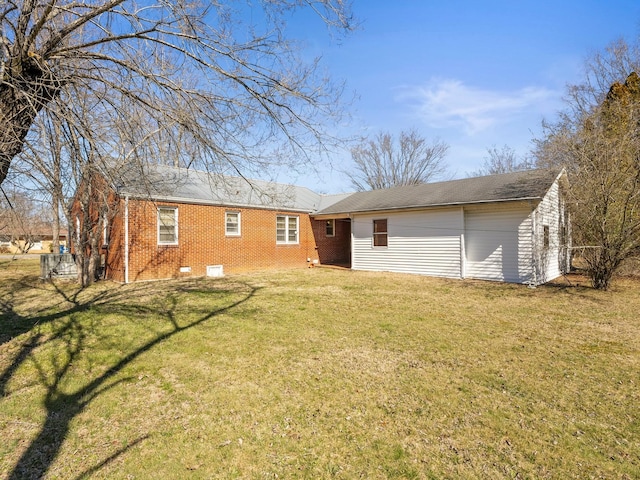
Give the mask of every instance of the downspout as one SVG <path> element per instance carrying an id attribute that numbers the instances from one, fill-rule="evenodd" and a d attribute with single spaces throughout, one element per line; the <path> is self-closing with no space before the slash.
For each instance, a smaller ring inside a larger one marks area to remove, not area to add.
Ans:
<path id="1" fill-rule="evenodd" d="M 124 223 L 124 280 L 125 284 L 129 284 L 129 197 L 128 194 L 125 198 Z"/>
<path id="2" fill-rule="evenodd" d="M 351 270 L 354 270 L 355 249 L 354 244 L 354 235 L 355 223 L 353 214 L 349 213 L 350 225 L 350 249 L 351 253 L 350 264 Z"/>
<path id="3" fill-rule="evenodd" d="M 530 199 L 529 201 L 531 213 L 531 269 L 532 267 L 531 280 L 529 286 L 531 288 L 536 288 L 538 283 L 537 280 L 537 267 L 538 261 L 537 254 L 536 223 L 536 219 L 535 208 L 533 207 L 533 203 Z"/>
<path id="4" fill-rule="evenodd" d="M 460 278 L 463 279 L 466 277 L 466 261 L 465 238 L 465 230 L 466 226 L 464 206 L 460 206 L 461 218 L 460 244 Z"/>

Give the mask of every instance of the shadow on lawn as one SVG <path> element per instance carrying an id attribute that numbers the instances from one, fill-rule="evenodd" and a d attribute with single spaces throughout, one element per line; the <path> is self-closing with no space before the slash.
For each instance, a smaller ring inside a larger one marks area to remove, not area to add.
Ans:
<path id="1" fill-rule="evenodd" d="M 5 295 L 0 303 L 0 310 L 3 320 L 0 324 L 10 322 L 14 327 L 8 339 L 23 333 L 27 333 L 37 325 L 56 320 L 64 320 L 63 324 L 49 335 L 35 332 L 23 343 L 8 366 L 0 374 L 0 398 L 7 396 L 7 384 L 22 363 L 30 359 L 36 367 L 40 382 L 46 389 L 43 405 L 46 411 L 46 418 L 38 434 L 23 453 L 7 478 L 13 480 L 29 478 L 43 478 L 51 467 L 67 436 L 72 420 L 86 409 L 91 402 L 102 394 L 127 380 L 115 378 L 125 367 L 142 355 L 168 339 L 203 323 L 248 301 L 259 289 L 244 285 L 242 298 L 224 307 L 204 313 L 201 317 L 186 324 L 181 325 L 175 311 L 177 304 L 173 302 L 170 309 L 159 311 L 153 306 L 147 307 L 136 304 L 132 305 L 122 301 L 140 293 L 136 289 L 122 287 L 103 291 L 88 299 L 80 300 L 80 289 L 70 295 L 56 287 L 56 293 L 69 307 L 49 314 L 22 316 L 12 308 L 11 295 Z M 115 313 L 133 316 L 147 314 L 163 317 L 170 327 L 168 331 L 160 333 L 123 357 L 112 365 L 98 377 L 89 380 L 71 392 L 64 392 L 62 388 L 70 368 L 85 347 L 86 327 L 74 314 L 84 311 L 97 305 L 107 306 Z M 52 341 L 61 341 L 65 351 L 56 354 L 53 375 L 41 366 L 33 354 L 36 348 Z M 137 444 L 145 440 L 146 435 L 136 439 L 104 460 L 82 472 L 77 478 L 84 478 L 96 472 Z M 38 286 L 25 284 L 15 285 L 12 295 L 18 294 L 21 289 L 34 288 Z M 190 291 L 189 286 L 173 290 L 179 293 Z M 210 289 L 211 294 L 215 294 L 216 290 Z M 0 345 L 8 341 L 4 338 Z"/>

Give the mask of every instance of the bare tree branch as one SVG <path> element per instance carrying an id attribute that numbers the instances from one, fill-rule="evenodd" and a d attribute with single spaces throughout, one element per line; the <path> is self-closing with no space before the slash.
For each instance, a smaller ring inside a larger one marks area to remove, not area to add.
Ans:
<path id="1" fill-rule="evenodd" d="M 345 172 L 351 180 L 353 186 L 358 190 L 381 189 L 395 186 L 419 184 L 440 178 L 446 173 L 447 167 L 443 160 L 449 148 L 447 144 L 437 139 L 430 143 L 413 130 L 406 132 L 401 132 L 397 140 L 389 133 L 379 133 L 372 139 L 366 140 L 351 150 L 352 159 L 356 168 L 355 172 Z"/>
<path id="2" fill-rule="evenodd" d="M 210 158 L 217 158 L 220 163 L 206 166 L 224 170 L 223 157 L 237 158 L 240 152 L 246 156 L 243 167 L 250 169 L 265 162 L 270 150 L 283 152 L 282 146 L 288 145 L 291 161 L 307 161 L 311 145 L 330 145 L 334 139 L 328 132 L 328 121 L 340 119 L 340 89 L 319 73 L 318 64 L 301 62 L 293 45 L 285 36 L 285 18 L 300 8 L 312 8 L 328 26 L 347 31 L 354 27 L 348 4 L 343 0 L 272 0 L 255 5 L 238 1 L 217 2 L 148 0 L 140 2 L 124 0 L 77 2 L 66 0 L 24 0 L 4 3 L 0 8 L 0 184 L 5 179 L 12 161 L 22 150 L 28 134 L 38 114 L 49 109 L 52 100 L 59 97 L 64 103 L 72 104 L 74 90 L 97 95 L 101 113 L 126 122 L 115 99 L 124 96 L 137 103 L 156 121 L 188 125 L 194 139 L 207 140 L 200 145 Z M 261 8 L 260 23 L 246 23 L 246 9 Z M 218 131 L 245 132 L 236 139 L 221 139 Z"/>
<path id="3" fill-rule="evenodd" d="M 569 88 L 568 106 L 557 122 L 545 124 L 545 137 L 537 141 L 536 157 L 540 166 L 560 165 L 566 167 L 571 184 L 572 214 L 574 245 L 591 247 L 578 252 L 586 263 L 594 287 L 607 290 L 619 266 L 629 257 L 640 254 L 640 77 L 634 72 L 623 72 L 625 68 L 640 67 L 640 56 L 638 48 L 619 41 L 607 48 L 604 53 L 595 54 L 587 63 L 587 77 L 584 83 Z"/>

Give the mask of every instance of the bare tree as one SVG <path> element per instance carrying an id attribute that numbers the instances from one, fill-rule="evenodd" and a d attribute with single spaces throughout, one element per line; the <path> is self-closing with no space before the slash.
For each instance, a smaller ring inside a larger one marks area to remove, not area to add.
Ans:
<path id="1" fill-rule="evenodd" d="M 138 142 L 127 147 L 140 149 L 158 139 L 151 132 L 162 133 L 165 137 L 179 131 L 183 141 L 199 145 L 199 160 L 215 169 L 244 171 L 268 156 L 267 148 L 284 143 L 298 155 L 289 157 L 306 159 L 305 148 L 311 142 L 323 142 L 329 138 L 322 127 L 324 121 L 337 116 L 340 90 L 318 72 L 318 62 L 306 64 L 300 60 L 295 44 L 285 37 L 285 19 L 297 9 L 306 7 L 314 10 L 325 23 L 342 31 L 351 29 L 351 19 L 346 0 L 277 0 L 255 3 L 228 0 L 223 2 L 150 0 L 141 2 L 122 0 L 78 2 L 67 0 L 8 0 L 0 5 L 0 185 L 4 180 L 14 158 L 22 151 L 36 117 L 49 109 L 54 99 L 71 106 L 78 100 L 77 94 L 93 100 L 93 109 L 84 109 L 85 116 L 66 118 L 78 129 L 90 131 L 95 119 L 105 116 L 124 125 L 130 125 L 121 103 L 130 103 L 145 119 L 145 131 L 138 131 Z M 253 24 L 245 19 L 258 18 Z"/>
<path id="2" fill-rule="evenodd" d="M 27 253 L 33 248 L 35 244 L 43 239 L 43 234 L 50 225 L 50 221 L 41 204 L 24 192 L 19 190 L 14 190 L 7 192 L 4 188 L 0 198 L 0 235 L 8 240 L 22 253 Z"/>
<path id="3" fill-rule="evenodd" d="M 619 77 L 619 66 L 636 66 L 640 57 L 630 58 L 630 53 L 637 51 L 618 41 L 603 54 L 595 55 L 587 65 L 587 79 L 583 84 L 570 87 L 567 110 L 561 114 L 558 122 L 545 125 L 546 136 L 538 142 L 538 162 L 548 166 L 560 161 L 567 169 L 571 185 L 571 199 L 574 242 L 586 264 L 594 287 L 605 290 L 609 288 L 614 275 L 624 260 L 640 252 L 640 78 L 635 72 Z M 597 92 L 612 78 L 619 78 L 603 91 Z"/>
<path id="4" fill-rule="evenodd" d="M 275 164 L 305 164 L 314 160 L 309 152 L 323 152 L 335 139 L 329 134 L 331 121 L 340 119 L 341 88 L 320 72 L 318 60 L 308 63 L 301 61 L 297 43 L 285 37 L 286 22 L 300 8 L 312 9 L 325 24 L 343 33 L 353 28 L 347 0 L 275 0 L 257 3 L 230 0 L 221 2 L 148 0 L 140 3 L 130 0 L 75 2 L 68 0 L 11 0 L 0 5 L 0 185 L 12 166 L 11 180 L 19 184 L 27 183 L 51 199 L 54 216 L 63 211 L 72 232 L 82 284 L 91 283 L 97 268 L 101 226 L 112 212 L 107 191 L 96 190 L 98 177 L 114 184 L 122 170 L 150 162 L 199 167 L 226 174 L 262 174 Z M 68 209 L 70 197 L 75 196 L 82 215 Z"/>
<path id="5" fill-rule="evenodd" d="M 487 149 L 488 156 L 484 158 L 482 167 L 469 175 L 473 176 L 491 175 L 528 170 L 534 168 L 534 163 L 530 160 L 526 158 L 519 158 L 514 149 L 505 144 L 500 149 L 494 145 Z"/>
<path id="6" fill-rule="evenodd" d="M 438 178 L 445 174 L 447 168 L 444 159 L 449 147 L 446 143 L 437 139 L 430 142 L 413 130 L 401 132 L 397 140 L 389 133 L 379 133 L 372 139 L 365 140 L 351 150 L 352 159 L 356 167 L 356 172 L 346 172 L 354 187 L 359 191 L 425 183 Z"/>

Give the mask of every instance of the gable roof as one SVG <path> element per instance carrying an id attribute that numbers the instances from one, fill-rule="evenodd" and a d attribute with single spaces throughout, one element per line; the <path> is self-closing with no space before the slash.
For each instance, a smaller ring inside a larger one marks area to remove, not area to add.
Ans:
<path id="1" fill-rule="evenodd" d="M 353 193 L 344 199 L 316 212 L 317 215 L 342 215 L 352 213 L 357 213 L 466 204 L 500 202 L 522 200 L 541 200 L 559 175 L 557 170 L 531 170 L 525 171 L 447 181 Z"/>
<path id="2" fill-rule="evenodd" d="M 331 195 L 321 195 L 305 187 L 217 174 L 209 172 L 170 166 L 149 164 L 119 172 L 119 178 L 113 187 L 120 196 L 182 203 L 195 203 L 224 206 L 275 209 L 304 212 L 326 217 L 368 212 L 469 204 L 542 199 L 553 183 L 562 174 L 555 170 L 533 170 L 494 175 L 360 192 Z"/>
<path id="3" fill-rule="evenodd" d="M 121 174 L 120 178 L 115 186 L 116 191 L 119 195 L 182 203 L 196 203 L 222 206 L 279 209 L 304 212 L 312 212 L 341 200 L 344 196 L 322 196 L 305 187 L 217 174 L 209 172 L 163 165 L 145 165 Z"/>

